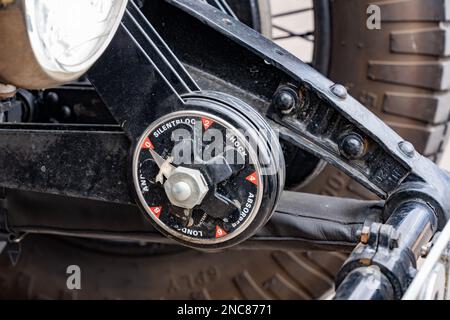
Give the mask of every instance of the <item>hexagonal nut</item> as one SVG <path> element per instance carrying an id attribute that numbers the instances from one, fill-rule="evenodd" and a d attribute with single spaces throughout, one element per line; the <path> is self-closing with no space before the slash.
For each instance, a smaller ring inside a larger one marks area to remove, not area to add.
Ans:
<path id="1" fill-rule="evenodd" d="M 187 209 L 192 209 L 197 205 L 201 204 L 204 198 L 209 191 L 208 186 L 201 172 L 198 170 L 182 167 L 177 167 L 172 173 L 165 183 L 164 186 L 167 195 L 171 203 L 176 206 Z M 185 184 L 190 187 L 190 194 L 185 201 L 181 201 L 175 197 L 174 191 L 174 187 L 181 182 Z"/>

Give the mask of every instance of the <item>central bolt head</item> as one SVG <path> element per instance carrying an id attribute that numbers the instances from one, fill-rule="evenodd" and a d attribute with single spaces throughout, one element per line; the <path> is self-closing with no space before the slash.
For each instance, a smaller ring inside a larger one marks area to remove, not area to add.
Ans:
<path id="1" fill-rule="evenodd" d="M 196 206 L 201 204 L 209 189 L 206 181 L 200 171 L 179 166 L 171 174 L 164 184 L 164 189 L 169 200 L 175 206 L 186 209 L 192 209 Z"/>
<path id="2" fill-rule="evenodd" d="M 192 191 L 190 186 L 187 182 L 180 181 L 173 185 L 172 190 L 172 194 L 175 199 L 179 201 L 185 201 L 192 195 Z"/>

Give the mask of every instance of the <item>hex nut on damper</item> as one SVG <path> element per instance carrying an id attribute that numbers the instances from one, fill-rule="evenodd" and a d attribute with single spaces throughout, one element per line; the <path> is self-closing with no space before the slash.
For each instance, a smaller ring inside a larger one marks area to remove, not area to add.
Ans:
<path id="1" fill-rule="evenodd" d="M 179 167 L 173 171 L 173 172 L 164 184 L 164 188 L 171 203 L 176 206 L 187 209 L 192 209 L 197 205 L 201 204 L 209 190 L 207 184 L 200 171 L 183 167 Z"/>

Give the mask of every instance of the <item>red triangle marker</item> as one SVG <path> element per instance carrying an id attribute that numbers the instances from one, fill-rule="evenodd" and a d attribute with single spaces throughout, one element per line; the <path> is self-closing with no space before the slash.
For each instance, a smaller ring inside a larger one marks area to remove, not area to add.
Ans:
<path id="1" fill-rule="evenodd" d="M 258 185 L 257 176 L 255 171 L 254 173 L 253 173 L 250 175 L 246 177 L 246 180 L 256 185 Z"/>
<path id="2" fill-rule="evenodd" d="M 150 210 L 153 214 L 154 215 L 159 219 L 162 211 L 162 207 L 161 206 L 159 207 L 150 207 Z"/>
<path id="3" fill-rule="evenodd" d="M 227 232 L 223 230 L 223 229 L 218 226 L 216 226 L 216 231 L 215 238 L 219 238 L 223 237 L 227 235 Z"/>
<path id="4" fill-rule="evenodd" d="M 214 123 L 215 122 L 211 120 L 206 118 L 202 118 L 202 123 L 205 130 L 205 131 L 209 129 Z"/>
<path id="5" fill-rule="evenodd" d="M 152 149 L 153 151 L 154 147 L 152 143 L 149 138 L 150 137 L 146 137 L 142 145 L 142 149 Z"/>

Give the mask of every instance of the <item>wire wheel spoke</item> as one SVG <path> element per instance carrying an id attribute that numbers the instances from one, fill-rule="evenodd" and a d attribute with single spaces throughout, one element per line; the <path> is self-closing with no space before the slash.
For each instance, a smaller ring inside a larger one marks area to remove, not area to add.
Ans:
<path id="1" fill-rule="evenodd" d="M 314 11 L 313 0 L 270 0 L 273 9 L 272 20 L 272 40 L 276 42 L 283 47 L 307 63 L 313 61 L 315 41 L 315 30 Z"/>
<path id="2" fill-rule="evenodd" d="M 272 15 L 272 17 L 273 19 L 283 17 L 285 17 L 302 13 L 312 11 L 315 9 L 311 7 L 312 8 L 305 8 L 294 10 L 292 10 L 276 14 Z"/>
<path id="3" fill-rule="evenodd" d="M 314 31 L 308 31 L 300 33 L 296 33 L 280 26 L 275 24 L 273 24 L 273 28 L 277 29 L 285 33 L 287 33 L 287 35 L 273 37 L 274 41 L 287 39 L 291 38 L 298 37 L 302 38 L 308 41 L 314 42 Z"/>

